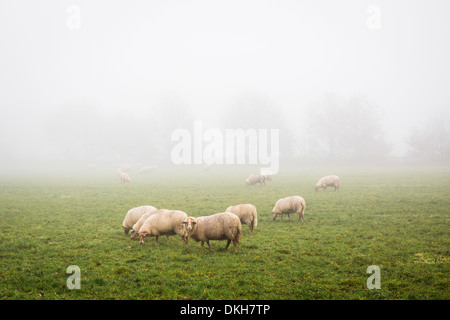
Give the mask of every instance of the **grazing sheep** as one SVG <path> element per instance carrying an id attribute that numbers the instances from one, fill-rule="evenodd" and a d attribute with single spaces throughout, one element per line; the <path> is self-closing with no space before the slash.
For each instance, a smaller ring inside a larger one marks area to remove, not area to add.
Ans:
<path id="1" fill-rule="evenodd" d="M 254 185 L 257 183 L 260 183 L 260 185 L 265 185 L 265 176 L 258 174 L 252 174 L 246 179 L 245 183 L 247 186 Z"/>
<path id="2" fill-rule="evenodd" d="M 127 173 L 123 172 L 119 172 L 120 181 L 123 183 L 130 183 L 132 181 L 130 176 Z"/>
<path id="3" fill-rule="evenodd" d="M 122 227 L 123 227 L 125 235 L 127 235 L 130 230 L 132 229 L 134 224 L 139 220 L 141 216 L 149 212 L 152 212 L 157 210 L 155 207 L 151 206 L 139 206 L 141 207 L 136 207 L 129 210 L 126 215 L 123 221 Z"/>
<path id="4" fill-rule="evenodd" d="M 188 237 L 182 222 L 188 217 L 186 213 L 182 211 L 177 210 L 173 210 L 161 209 L 146 219 L 139 231 L 140 240 L 140 244 L 144 244 L 145 237 L 150 236 L 155 236 L 155 242 L 158 246 L 158 240 L 159 236 L 164 235 L 173 235 L 177 234 L 181 236 L 184 242 L 186 247 L 188 246 Z"/>
<path id="5" fill-rule="evenodd" d="M 321 178 L 318 182 L 315 187 L 315 191 L 318 191 L 319 188 L 324 188 L 321 190 L 326 190 L 328 186 L 334 187 L 336 192 L 337 191 L 338 191 L 340 183 L 339 178 L 339 177 L 335 175 L 328 175 L 330 176 L 325 176 Z"/>
<path id="6" fill-rule="evenodd" d="M 147 166 L 142 166 L 139 171 L 142 174 L 149 174 L 155 170 L 156 169 L 156 165 L 151 165 Z"/>
<path id="7" fill-rule="evenodd" d="M 303 218 L 306 205 L 305 201 L 302 197 L 298 196 L 291 196 L 285 198 L 279 199 L 276 203 L 272 211 L 273 220 L 275 220 L 278 214 L 282 214 L 286 213 L 290 220 L 290 213 L 298 213 L 299 217 L 298 221 L 302 221 L 303 223 Z"/>
<path id="8" fill-rule="evenodd" d="M 155 207 L 153 211 L 150 211 L 142 215 L 139 219 L 133 226 L 131 230 L 130 238 L 133 239 L 137 236 L 139 235 L 139 231 L 142 226 L 147 219 L 158 211 Z"/>
<path id="9" fill-rule="evenodd" d="M 257 225 L 257 214 L 256 207 L 251 204 L 240 204 L 232 206 L 231 206 L 226 209 L 226 212 L 231 212 L 235 214 L 240 218 L 241 224 L 245 224 L 249 226 L 250 232 L 251 235 L 253 231 L 253 230 Z"/>
<path id="10" fill-rule="evenodd" d="M 209 251 L 212 251 L 212 247 L 209 242 L 209 240 L 227 240 L 226 251 L 233 240 L 234 250 L 235 252 L 237 249 L 237 244 L 240 243 L 242 229 L 239 217 L 233 213 L 229 212 L 224 212 L 211 215 L 212 216 L 193 217 L 189 217 L 183 221 L 183 225 L 189 237 L 190 237 L 196 241 L 201 241 L 201 253 L 203 250 L 204 241 L 209 245 Z"/>

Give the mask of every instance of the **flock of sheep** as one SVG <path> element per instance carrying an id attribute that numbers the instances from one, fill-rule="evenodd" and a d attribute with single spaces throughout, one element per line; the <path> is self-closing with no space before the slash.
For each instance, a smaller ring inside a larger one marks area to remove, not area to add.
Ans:
<path id="1" fill-rule="evenodd" d="M 146 237 L 154 236 L 157 246 L 159 236 L 179 235 L 183 240 L 186 247 L 188 246 L 188 239 L 191 238 L 196 241 L 201 241 L 201 252 L 206 241 L 211 252 L 212 250 L 209 240 L 227 240 L 226 250 L 233 241 L 234 251 L 236 251 L 241 239 L 242 229 L 242 224 L 248 225 L 251 235 L 257 224 L 257 214 L 256 207 L 251 204 L 238 204 L 227 208 L 224 212 L 206 216 L 196 217 L 188 216 L 185 212 L 178 210 L 158 209 L 152 206 L 142 206 L 130 209 L 124 218 L 122 226 L 126 236 L 131 231 L 130 239 L 139 236 L 142 245 Z M 287 214 L 290 220 L 290 213 L 297 213 L 302 223 L 306 205 L 305 200 L 299 196 L 290 196 L 278 200 L 272 210 L 272 216 L 274 221 L 278 215 Z M 339 177 L 333 175 L 324 177 L 319 180 L 315 187 L 316 192 L 319 188 L 325 190 L 329 187 L 334 187 L 336 192 L 339 188 Z M 253 185 L 257 183 L 264 184 L 268 177 L 257 174 L 252 174 L 246 181 L 246 185 Z"/>

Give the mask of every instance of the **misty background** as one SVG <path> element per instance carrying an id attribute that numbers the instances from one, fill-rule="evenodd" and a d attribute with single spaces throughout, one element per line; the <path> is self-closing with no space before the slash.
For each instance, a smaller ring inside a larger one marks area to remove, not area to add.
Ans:
<path id="1" fill-rule="evenodd" d="M 192 129 L 195 120 L 202 120 L 204 129 L 280 129 L 280 165 L 324 161 L 328 163 L 410 161 L 425 163 L 447 163 L 450 158 L 450 39 L 450 1 L 421 1 L 286 1 L 91 1 L 90 0 L 0 1 L 0 173 L 17 172 L 65 167 L 112 166 L 123 163 L 138 165 L 170 165 L 171 133 L 178 128 Z"/>

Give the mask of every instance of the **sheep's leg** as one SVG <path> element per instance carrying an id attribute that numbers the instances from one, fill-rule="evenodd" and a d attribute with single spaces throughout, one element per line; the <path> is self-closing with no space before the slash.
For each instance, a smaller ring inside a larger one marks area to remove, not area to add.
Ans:
<path id="1" fill-rule="evenodd" d="M 158 242 L 159 236 L 156 236 L 155 239 L 155 245 L 158 245 Z"/>
<path id="2" fill-rule="evenodd" d="M 250 233 L 250 235 L 252 235 L 253 227 L 252 223 L 249 227 Z"/>
<path id="3" fill-rule="evenodd" d="M 203 252 L 204 242 L 205 241 L 201 241 L 201 251 L 199 252 Z"/>
<path id="4" fill-rule="evenodd" d="M 227 250 L 231 242 L 231 240 L 227 240 L 227 244 L 225 248 L 225 250 Z"/>
<path id="5" fill-rule="evenodd" d="M 212 247 L 209 242 L 209 240 L 206 241 L 209 247 L 209 251 L 212 252 Z"/>
<path id="6" fill-rule="evenodd" d="M 186 236 L 187 237 L 183 237 L 184 241 L 186 247 L 188 247 L 188 237 Z"/>
<path id="7" fill-rule="evenodd" d="M 235 240 L 233 242 L 234 248 L 234 252 L 238 251 L 237 250 L 237 244 Z"/>

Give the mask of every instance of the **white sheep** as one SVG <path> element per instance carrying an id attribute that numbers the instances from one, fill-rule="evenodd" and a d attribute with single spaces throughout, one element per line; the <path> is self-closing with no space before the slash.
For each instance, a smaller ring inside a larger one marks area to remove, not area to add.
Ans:
<path id="1" fill-rule="evenodd" d="M 125 235 L 129 234 L 128 233 L 132 228 L 135 223 L 139 220 L 141 216 L 149 212 L 152 212 L 157 210 L 155 207 L 151 206 L 141 206 L 130 209 L 129 211 L 128 211 L 123 221 L 122 225 Z"/>
<path id="2" fill-rule="evenodd" d="M 142 166 L 139 171 L 142 174 L 149 174 L 155 170 L 156 169 L 156 165 L 150 165 L 146 166 Z"/>
<path id="3" fill-rule="evenodd" d="M 161 209 L 146 219 L 139 231 L 140 244 L 144 244 L 144 239 L 148 236 L 155 236 L 155 242 L 158 246 L 158 240 L 159 236 L 164 235 L 173 235 L 177 234 L 181 236 L 187 248 L 188 245 L 188 237 L 186 233 L 185 229 L 182 223 L 188 216 L 185 212 L 177 210 L 173 210 Z"/>
<path id="4" fill-rule="evenodd" d="M 123 172 L 119 172 L 120 181 L 123 183 L 130 183 L 132 181 L 130 176 L 127 173 Z"/>
<path id="5" fill-rule="evenodd" d="M 208 216 L 194 217 L 189 217 L 182 222 L 189 237 L 190 237 L 196 241 L 201 241 L 201 252 L 203 251 L 204 241 L 209 245 L 209 251 L 212 251 L 212 247 L 209 242 L 209 240 L 227 240 L 226 251 L 233 240 L 234 250 L 235 252 L 237 249 L 237 244 L 240 243 L 242 230 L 241 223 L 239 217 L 233 213 L 229 212 L 222 212 L 224 213 L 219 213 Z"/>
<path id="6" fill-rule="evenodd" d="M 147 219 L 158 211 L 155 207 L 154 210 L 148 212 L 142 215 L 139 219 L 133 226 L 131 230 L 130 238 L 133 239 L 137 236 L 139 235 L 139 231 L 142 226 Z"/>
<path id="7" fill-rule="evenodd" d="M 319 188 L 324 188 L 321 190 L 326 190 L 328 186 L 336 188 L 335 189 L 335 191 L 338 191 L 340 185 L 340 181 L 338 176 L 334 175 L 328 175 L 330 176 L 325 176 L 321 178 L 315 186 L 315 191 L 318 191 Z"/>
<path id="8" fill-rule="evenodd" d="M 250 204 L 239 204 L 237 205 L 231 206 L 226 209 L 226 212 L 231 212 L 235 214 L 240 218 L 241 224 L 245 224 L 249 226 L 250 232 L 251 235 L 253 231 L 253 230 L 257 225 L 257 213 L 256 208 L 254 205 Z"/>
<path id="9" fill-rule="evenodd" d="M 252 174 L 246 179 L 245 183 L 247 186 L 254 185 L 257 183 L 260 183 L 260 185 L 265 185 L 265 176 L 258 174 Z"/>
<path id="10" fill-rule="evenodd" d="M 273 220 L 276 220 L 277 215 L 281 214 L 281 217 L 285 212 L 287 215 L 290 220 L 290 213 L 298 213 L 299 217 L 298 221 L 302 221 L 303 223 L 303 218 L 306 205 L 305 201 L 302 197 L 298 196 L 292 196 L 280 199 L 276 203 L 272 211 Z"/>

